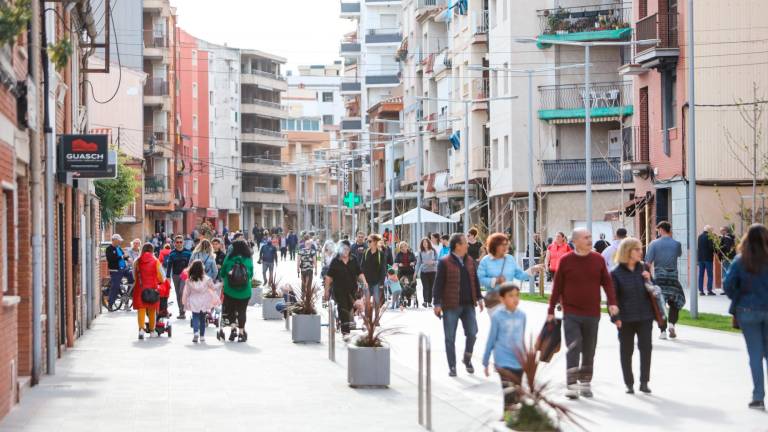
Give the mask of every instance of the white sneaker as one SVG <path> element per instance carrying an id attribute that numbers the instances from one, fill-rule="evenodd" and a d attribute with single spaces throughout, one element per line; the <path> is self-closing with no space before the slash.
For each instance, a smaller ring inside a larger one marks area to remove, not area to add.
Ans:
<path id="1" fill-rule="evenodd" d="M 668 339 L 666 331 L 662 331 L 659 338 L 662 340 L 666 340 Z"/>
<path id="2" fill-rule="evenodd" d="M 143 330 L 139 330 L 138 338 L 139 340 L 143 340 L 145 335 L 145 331 L 142 329 Z"/>
<path id="3" fill-rule="evenodd" d="M 199 333 L 197 332 L 195 332 L 193 338 L 192 342 L 194 343 L 198 343 L 199 337 Z"/>
<path id="4" fill-rule="evenodd" d="M 201 336 L 199 340 L 202 344 L 203 343 L 205 342 L 205 337 L 203 336 Z"/>
<path id="5" fill-rule="evenodd" d="M 565 395 L 568 399 L 578 399 L 579 397 L 579 388 L 580 388 L 578 384 L 574 384 L 572 385 L 568 385 L 567 388 Z"/>

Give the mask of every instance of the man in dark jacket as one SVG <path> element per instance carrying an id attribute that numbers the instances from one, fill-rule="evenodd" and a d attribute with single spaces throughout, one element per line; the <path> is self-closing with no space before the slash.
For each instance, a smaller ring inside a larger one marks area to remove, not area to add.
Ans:
<path id="1" fill-rule="evenodd" d="M 181 273 L 188 267 L 191 255 L 191 251 L 184 248 L 184 237 L 178 234 L 174 239 L 174 248 L 165 259 L 164 263 L 166 270 L 166 278 L 172 278 L 177 298 L 177 302 L 179 309 L 179 319 L 185 319 L 185 313 L 182 301 L 185 281 L 181 279 Z"/>
<path id="2" fill-rule="evenodd" d="M 108 299 L 108 305 L 111 310 L 120 291 L 120 287 L 123 277 L 127 277 L 129 285 L 133 283 L 132 275 L 128 268 L 126 260 L 126 255 L 120 245 L 123 240 L 120 234 L 114 234 L 111 239 L 113 243 L 105 249 L 105 255 L 108 265 L 110 276 L 110 287 Z"/>
<path id="3" fill-rule="evenodd" d="M 375 305 L 380 305 L 384 299 L 384 283 L 387 273 L 387 257 L 385 253 L 380 250 L 379 245 L 381 238 L 378 234 L 371 234 L 368 238 L 368 243 L 369 247 L 364 252 L 360 261 L 360 266 L 369 287 L 367 295 L 373 296 L 373 301 Z"/>
<path id="4" fill-rule="evenodd" d="M 263 231 L 265 231 L 261 228 L 259 228 L 258 224 L 255 224 L 252 230 L 252 231 L 256 245 L 260 244 L 263 238 Z"/>
<path id="5" fill-rule="evenodd" d="M 278 256 L 278 251 L 273 242 L 268 239 L 267 240 L 260 249 L 258 262 L 262 265 L 263 280 L 266 285 L 271 281 L 273 281 L 275 264 Z M 266 276 L 269 272 L 269 278 Z"/>
<path id="6" fill-rule="evenodd" d="M 351 246 L 351 254 L 354 258 L 358 260 L 358 264 L 362 262 L 363 256 L 367 248 L 365 238 L 365 233 L 359 231 L 356 236 L 356 241 Z"/>
<path id="7" fill-rule="evenodd" d="M 722 276 L 723 284 L 731 263 L 734 259 L 736 255 L 736 242 L 732 230 L 729 226 L 723 226 L 720 230 L 720 244 L 718 250 L 718 255 L 722 268 Z M 723 290 L 723 295 L 726 295 Z"/>
<path id="8" fill-rule="evenodd" d="M 712 226 L 706 225 L 703 232 L 699 235 L 697 243 L 698 245 L 697 253 L 698 271 L 698 287 L 700 295 L 705 295 L 704 288 L 704 275 L 706 272 L 707 278 L 707 293 L 710 295 L 715 295 L 713 288 L 713 275 L 714 247 L 714 243 L 712 239 Z"/>
<path id="9" fill-rule="evenodd" d="M 476 304 L 483 310 L 482 296 L 476 269 L 476 261 L 468 256 L 468 244 L 466 236 L 462 234 L 453 234 L 449 240 L 450 253 L 438 261 L 433 291 L 434 298 L 433 302 L 435 315 L 443 320 L 446 354 L 449 367 L 449 376 L 456 377 L 456 359 L 455 344 L 456 332 L 459 320 L 461 320 L 466 339 L 463 362 L 468 373 L 475 373 L 471 360 L 474 345 L 478 329 L 475 311 Z"/>
<path id="10" fill-rule="evenodd" d="M 299 241 L 297 236 L 291 228 L 286 239 L 286 245 L 288 248 L 291 260 L 295 259 L 297 247 Z"/>

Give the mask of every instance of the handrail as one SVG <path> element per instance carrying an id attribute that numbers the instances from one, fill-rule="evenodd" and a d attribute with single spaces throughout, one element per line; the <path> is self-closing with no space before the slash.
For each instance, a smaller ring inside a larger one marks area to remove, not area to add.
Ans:
<path id="1" fill-rule="evenodd" d="M 328 316 L 329 322 L 328 329 L 328 340 L 329 360 L 335 362 L 335 316 L 334 312 L 335 308 L 335 302 L 331 299 L 329 299 L 328 304 Z"/>
<path id="2" fill-rule="evenodd" d="M 419 355 L 418 384 L 419 424 L 425 427 L 426 430 L 431 431 L 431 351 L 430 337 L 423 333 L 420 333 L 418 347 Z M 426 362 L 426 386 L 424 382 L 425 380 L 424 374 L 425 364 Z"/>

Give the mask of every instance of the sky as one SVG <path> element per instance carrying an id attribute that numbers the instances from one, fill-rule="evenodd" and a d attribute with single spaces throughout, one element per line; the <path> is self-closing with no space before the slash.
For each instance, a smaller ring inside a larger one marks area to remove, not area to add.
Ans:
<path id="1" fill-rule="evenodd" d="M 355 29 L 352 20 L 340 19 L 340 0 L 218 0 L 214 2 L 206 0 L 171 0 L 171 4 L 176 7 L 178 18 L 178 25 L 193 36 L 214 43 L 227 45 L 233 47 L 254 49 L 288 58 L 287 69 L 295 71 L 297 65 L 314 64 L 330 64 L 339 58 L 339 45 L 343 34 Z"/>

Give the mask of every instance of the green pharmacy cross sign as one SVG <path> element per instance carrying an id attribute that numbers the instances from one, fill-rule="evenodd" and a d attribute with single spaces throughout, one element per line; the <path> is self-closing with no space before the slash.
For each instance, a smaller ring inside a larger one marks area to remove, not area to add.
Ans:
<path id="1" fill-rule="evenodd" d="M 344 205 L 348 208 L 353 208 L 362 202 L 362 198 L 358 195 L 357 195 L 352 192 L 347 192 L 347 193 L 344 197 L 343 201 Z"/>

